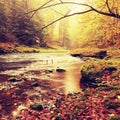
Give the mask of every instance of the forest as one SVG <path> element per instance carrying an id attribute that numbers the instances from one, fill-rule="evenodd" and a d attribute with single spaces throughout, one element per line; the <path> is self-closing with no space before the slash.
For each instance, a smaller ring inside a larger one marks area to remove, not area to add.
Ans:
<path id="1" fill-rule="evenodd" d="M 0 120 L 120 120 L 120 0 L 0 0 Z"/>
<path id="2" fill-rule="evenodd" d="M 62 2 L 58 0 L 42 1 L 41 2 L 37 1 L 25 0 L 17 0 L 19 1 L 11 0 L 9 1 L 1 0 L 0 5 L 0 18 L 1 16 L 0 21 L 1 26 L 0 33 L 0 40 L 1 44 L 7 42 L 8 44 L 12 42 L 12 46 L 23 45 L 30 46 L 51 47 L 55 45 L 58 46 L 64 47 L 67 49 L 79 48 L 92 45 L 98 48 L 104 48 L 113 46 L 118 47 L 119 45 L 120 34 L 119 9 L 119 2 L 117 1 L 100 1 L 94 1 L 94 2 L 89 0 L 83 1 L 85 2 L 79 0 L 74 2 L 74 1 L 67 0 L 63 2 L 62 0 Z"/>

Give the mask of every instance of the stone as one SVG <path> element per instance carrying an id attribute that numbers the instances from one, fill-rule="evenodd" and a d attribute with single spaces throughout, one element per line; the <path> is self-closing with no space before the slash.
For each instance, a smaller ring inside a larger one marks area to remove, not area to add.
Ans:
<path id="1" fill-rule="evenodd" d="M 56 70 L 58 72 L 66 72 L 66 70 L 64 69 L 62 69 L 58 67 Z"/>
<path id="2" fill-rule="evenodd" d="M 108 67 L 103 70 L 106 71 L 112 72 L 117 70 L 117 68 L 115 67 Z"/>
<path id="3" fill-rule="evenodd" d="M 48 74 L 53 72 L 53 70 L 45 70 L 45 73 Z"/>
<path id="4" fill-rule="evenodd" d="M 8 79 L 10 82 L 16 82 L 18 80 L 14 77 L 12 77 Z"/>
<path id="5" fill-rule="evenodd" d="M 83 57 L 83 55 L 81 54 L 71 54 L 71 56 L 76 57 Z"/>
<path id="6" fill-rule="evenodd" d="M 101 51 L 97 53 L 96 52 L 95 57 L 102 59 L 106 57 L 107 55 L 107 51 Z"/>

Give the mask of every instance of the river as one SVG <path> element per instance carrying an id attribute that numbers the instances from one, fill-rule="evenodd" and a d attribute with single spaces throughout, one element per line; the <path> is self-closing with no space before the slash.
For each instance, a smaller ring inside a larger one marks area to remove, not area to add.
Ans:
<path id="1" fill-rule="evenodd" d="M 49 81 L 51 87 L 49 88 L 54 89 L 60 89 L 65 93 L 73 92 L 77 92 L 80 91 L 80 64 L 83 62 L 79 59 L 81 58 L 72 57 L 69 53 L 14 53 L 16 54 L 12 54 L 0 55 L 0 82 L 5 82 L 5 81 L 7 78 L 7 76 L 19 76 L 23 75 L 29 79 L 38 79 L 42 81 L 46 81 L 45 80 Z M 59 68 L 66 70 L 65 72 L 57 72 L 56 69 Z M 49 70 L 51 71 L 53 72 L 49 72 Z"/>

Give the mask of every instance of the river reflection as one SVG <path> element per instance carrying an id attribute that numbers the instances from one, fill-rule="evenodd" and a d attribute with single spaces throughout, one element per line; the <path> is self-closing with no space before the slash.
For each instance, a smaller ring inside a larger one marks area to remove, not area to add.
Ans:
<path id="1" fill-rule="evenodd" d="M 72 70 L 68 70 L 65 75 L 65 82 L 64 80 L 65 87 L 65 93 L 67 94 L 68 93 L 75 92 L 79 92 L 80 90 L 79 81 L 80 83 L 80 70 L 78 69 L 70 69 Z"/>

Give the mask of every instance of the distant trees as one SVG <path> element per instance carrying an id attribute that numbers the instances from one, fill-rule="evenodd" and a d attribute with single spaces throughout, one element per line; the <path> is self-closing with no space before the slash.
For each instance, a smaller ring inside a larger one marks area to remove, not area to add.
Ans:
<path id="1" fill-rule="evenodd" d="M 39 31 L 38 33 L 38 28 L 42 27 L 40 25 L 40 24 L 33 20 L 28 19 L 31 17 L 27 14 L 24 13 L 26 13 L 26 9 L 23 8 L 23 4 L 27 4 L 19 1 L 11 0 L 9 2 L 5 2 L 5 1 L 0 2 L 0 23 L 1 27 L 0 32 L 0 41 L 4 42 L 7 41 L 18 42 L 16 43 L 27 45 L 29 46 L 36 45 L 36 44 L 42 46 L 43 46 L 43 43 L 45 47 L 45 44 L 43 40 L 43 33 Z M 7 9 L 9 10 L 6 10 Z M 41 23 L 41 20 L 40 21 Z"/>
<path id="2" fill-rule="evenodd" d="M 6 22 L 6 18 L 3 8 L 3 6 L 0 2 L 0 41 L 5 41 L 6 39 L 6 34 L 5 36 L 6 31 L 5 27 L 6 25 L 5 20 Z"/>

